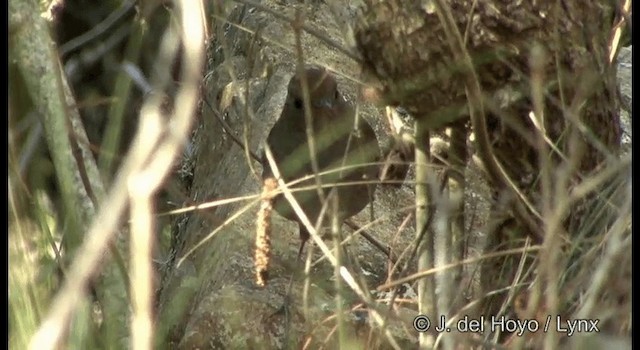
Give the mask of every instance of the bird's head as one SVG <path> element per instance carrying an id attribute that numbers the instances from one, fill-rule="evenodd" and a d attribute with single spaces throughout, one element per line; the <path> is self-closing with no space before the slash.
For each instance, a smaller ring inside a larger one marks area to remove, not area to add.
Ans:
<path id="1" fill-rule="evenodd" d="M 316 66 L 309 66 L 303 71 L 298 73 L 291 78 L 288 88 L 288 94 L 286 103 L 291 107 L 304 112 L 304 92 L 303 85 L 306 79 L 312 113 L 314 115 L 331 115 L 336 113 L 326 113 L 326 111 L 336 110 L 343 101 L 341 96 L 337 88 L 337 82 L 330 72 L 323 68 Z"/>

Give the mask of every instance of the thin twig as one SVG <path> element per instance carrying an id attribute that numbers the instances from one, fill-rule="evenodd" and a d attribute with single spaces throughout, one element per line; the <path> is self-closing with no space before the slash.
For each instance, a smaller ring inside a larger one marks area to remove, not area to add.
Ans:
<path id="1" fill-rule="evenodd" d="M 127 182 L 135 169 L 151 160 L 148 168 L 169 172 L 172 163 L 166 161 L 176 156 L 190 128 L 198 96 L 197 92 L 203 60 L 203 37 L 200 11 L 198 6 L 185 2 L 182 7 L 183 21 L 182 25 L 185 60 L 191 63 L 183 66 L 184 71 L 182 75 L 185 81 L 177 95 L 175 104 L 181 106 L 170 119 L 172 124 L 162 140 L 148 140 L 145 135 L 138 134 L 135 140 L 136 144 L 151 144 L 159 147 L 144 147 L 152 152 L 148 154 L 142 153 L 139 148 L 132 148 L 116 178 L 112 192 L 106 198 L 69 270 L 68 278 L 55 298 L 47 316 L 30 342 L 30 349 L 51 349 L 60 347 L 64 330 L 70 321 L 74 311 L 82 300 L 88 282 L 97 271 L 107 246 L 117 232 L 118 225 L 128 203 Z M 142 113 L 160 113 L 161 104 L 158 98 L 150 98 Z"/>
<path id="2" fill-rule="evenodd" d="M 369 307 L 374 320 L 383 331 L 390 345 L 395 349 L 400 349 L 394 337 L 386 326 L 386 322 L 376 309 L 374 304 L 361 288 L 357 284 L 351 273 L 343 266 L 338 266 L 336 259 L 318 234 L 310 220 L 304 212 L 295 198 L 284 182 L 281 177 L 272 153 L 268 145 L 265 146 L 265 155 L 274 177 L 278 179 L 278 183 L 282 190 L 285 197 L 300 220 L 305 227 L 316 244 L 334 267 L 338 269 L 340 275 L 346 283 Z"/>
<path id="3" fill-rule="evenodd" d="M 223 118 L 220 112 L 210 104 L 207 98 L 204 98 L 204 101 L 209 108 L 211 110 L 226 132 L 231 138 L 233 142 L 243 149 L 243 151 L 248 152 L 248 153 L 252 159 L 261 164 L 263 160 L 257 154 L 247 147 L 245 145 L 235 134 L 233 130 Z"/>
<path id="4" fill-rule="evenodd" d="M 533 252 L 541 249 L 541 245 L 534 245 L 527 248 L 517 248 L 491 253 L 475 258 L 469 258 L 459 262 L 456 262 L 445 265 L 438 268 L 434 268 L 418 272 L 403 278 L 400 278 L 392 282 L 377 287 L 378 291 L 389 289 L 401 285 L 401 284 L 411 282 L 418 279 L 444 270 L 458 267 L 460 265 L 476 263 L 486 259 L 523 253 L 524 252 Z"/>
<path id="5" fill-rule="evenodd" d="M 95 39 L 112 28 L 119 20 L 129 14 L 135 5 L 135 1 L 128 0 L 122 3 L 122 5 L 101 22 L 94 26 L 88 31 L 79 36 L 68 41 L 59 47 L 60 56 L 63 57 L 72 51 L 94 39 Z"/>
<path id="6" fill-rule="evenodd" d="M 516 186 L 510 179 L 495 157 L 489 140 L 480 84 L 470 56 L 464 45 L 462 38 L 454 20 L 448 5 L 442 0 L 436 0 L 437 14 L 442 24 L 450 46 L 454 54 L 454 60 L 463 64 L 465 71 L 465 89 L 468 100 L 469 113 L 475 134 L 478 153 L 484 164 L 491 181 L 500 188 L 513 190 Z M 521 200 L 516 200 L 514 213 L 538 242 L 541 238 L 540 231 L 540 225 L 533 219 Z"/>

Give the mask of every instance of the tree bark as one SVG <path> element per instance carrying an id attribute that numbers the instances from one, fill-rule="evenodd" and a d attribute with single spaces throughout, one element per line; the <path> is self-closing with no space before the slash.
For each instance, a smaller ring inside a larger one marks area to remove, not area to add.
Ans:
<path id="1" fill-rule="evenodd" d="M 175 220 L 172 259 L 163 267 L 162 288 L 159 294 L 159 334 L 166 333 L 172 348 L 207 348 L 214 346 L 226 348 L 300 348 L 307 340 L 314 344 L 326 344 L 333 323 L 323 324 L 322 320 L 334 314 L 334 269 L 325 261 L 312 268 L 308 296 L 311 307 L 308 314 L 303 314 L 301 264 L 296 259 L 298 244 L 297 226 L 274 213 L 270 278 L 265 289 L 256 285 L 253 261 L 256 213 L 258 206 L 255 201 L 247 200 L 186 214 Z M 200 123 L 193 140 L 194 150 L 190 163 L 194 163 L 193 180 L 189 187 L 191 202 L 198 203 L 260 193 L 262 164 L 247 158 L 245 152 L 227 133 L 218 118 L 222 118 L 241 141 L 245 132 L 250 151 L 259 155 L 270 128 L 281 113 L 289 79 L 295 71 L 294 32 L 291 24 L 264 10 L 237 4 L 225 15 L 219 12 L 212 28 L 215 37 L 210 48 L 209 73 L 206 80 Z M 380 221 L 366 230 L 399 253 L 408 245 L 413 235 L 411 226 L 396 238 L 401 222 L 413 211 L 411 193 L 405 188 L 378 188 L 374 214 Z M 339 89 L 352 103 L 356 104 L 357 86 L 348 78 L 357 76 L 359 66 L 323 41 L 303 31 L 302 40 L 306 62 L 324 65 L 336 72 Z M 341 29 L 334 25 L 331 12 L 325 4 L 304 5 L 265 1 L 260 5 L 293 19 L 297 9 L 301 11 L 305 23 L 332 40 L 342 38 Z M 388 261 L 384 255 L 356 235 L 349 245 L 351 253 L 365 270 L 372 272 L 366 291 L 385 280 Z M 275 313 L 282 304 L 289 278 L 297 270 L 291 298 L 289 338 L 285 338 L 286 316 Z M 382 119 L 376 116 L 380 112 L 371 105 L 360 105 L 360 116 L 370 120 L 380 140 L 384 137 Z M 350 319 L 347 339 L 367 339 L 369 332 Z M 368 206 L 352 220 L 361 226 L 370 221 Z M 347 293 L 347 305 L 355 305 L 359 300 Z M 235 217 L 247 204 L 249 210 Z M 402 322 L 410 325 L 411 315 Z M 312 261 L 322 256 L 316 252 Z"/>
<path id="2" fill-rule="evenodd" d="M 496 0 L 478 1 L 455 0 L 443 1 L 366 1 L 355 27 L 355 40 L 370 80 L 378 84 L 383 100 L 389 104 L 401 105 L 417 117 L 426 118 L 436 129 L 468 116 L 474 110 L 482 116 L 479 126 L 473 121 L 477 150 L 481 149 L 483 137 L 487 137 L 491 146 L 487 155 L 480 154 L 486 168 L 494 199 L 489 222 L 492 227 L 487 237 L 486 252 L 521 247 L 526 237 L 544 245 L 539 256 L 550 269 L 558 267 L 561 242 L 585 235 L 583 223 L 590 208 L 598 205 L 590 195 L 565 208 L 559 198 L 587 176 L 617 161 L 620 138 L 620 124 L 615 82 L 615 66 L 609 62 L 609 38 L 615 11 L 611 3 L 604 1 L 523 1 L 517 2 Z M 485 261 L 482 277 L 485 292 L 509 286 L 516 276 L 519 258 L 508 257 Z M 506 296 L 500 293 L 498 300 L 488 300 L 483 309 L 486 314 L 497 314 Z M 470 97 L 474 90 L 469 84 L 470 75 L 482 92 L 482 102 L 475 105 Z M 450 40 L 459 35 L 464 46 L 464 55 L 460 55 Z M 602 224 L 590 230 L 599 232 L 614 219 L 602 216 Z M 548 272 L 549 284 L 556 285 L 558 276 Z M 471 58 L 473 71 L 467 69 L 465 57 Z M 529 257 L 524 265 L 526 270 L 533 260 Z M 452 26 L 444 20 L 449 14 L 452 19 Z"/>
<path id="3" fill-rule="evenodd" d="M 563 132 L 580 120 L 591 133 L 577 132 L 585 156 L 575 158 L 571 178 L 594 170 L 601 162 L 614 158 L 620 134 L 615 91 L 615 71 L 607 61 L 607 30 L 613 11 L 603 2 L 561 1 L 522 1 L 517 7 L 510 1 L 474 1 L 452 0 L 447 2 L 474 65 L 483 95 L 488 133 L 496 157 L 515 186 L 541 210 L 536 199 L 540 189 L 535 179 L 540 172 L 535 128 L 528 114 L 534 107 L 531 90 L 530 54 L 535 45 L 543 50 L 545 128 L 551 141 L 568 153 L 569 146 Z M 324 344 L 331 327 L 317 327 L 328 314 L 319 306 L 332 304 L 333 270 L 327 263 L 313 269 L 309 297 L 317 307 L 303 315 L 299 276 L 294 283 L 291 338 L 286 341 L 284 316 L 272 314 L 281 305 L 291 271 L 296 271 L 297 226 L 275 215 L 271 279 L 264 290 L 255 286 L 253 264 L 255 205 L 234 220 L 229 219 L 250 200 L 194 212 L 175 221 L 174 258 L 166 265 L 159 301 L 160 317 L 172 343 L 180 348 L 219 347 L 279 348 L 303 345 L 308 334 L 313 344 Z M 405 106 L 413 115 L 434 118 L 428 122 L 435 129 L 466 117 L 467 96 L 462 62 L 455 60 L 436 10 L 419 1 L 365 1 L 354 27 L 355 39 L 364 70 L 379 83 L 386 103 Z M 205 97 L 240 139 L 245 131 L 250 150 L 258 154 L 270 128 L 282 110 L 288 80 L 295 70 L 294 39 L 295 31 L 289 23 L 263 9 L 238 4 L 227 14 L 219 13 L 214 22 Z M 260 193 L 260 166 L 233 142 L 210 107 L 205 102 L 195 138 L 194 173 L 190 199 L 196 203 Z M 314 36 L 302 32 L 305 61 L 324 65 L 347 76 L 338 76 L 339 86 L 353 102 L 356 88 L 347 77 L 358 76 L 358 64 Z M 412 191 L 385 188 L 377 192 L 376 217 L 387 217 L 372 230 L 382 240 L 390 244 L 407 213 L 414 211 Z M 333 40 L 348 32 L 331 24 L 334 18 L 323 2 L 306 5 L 266 1 L 260 4 L 294 19 L 295 9 L 304 10 L 304 22 Z M 495 224 L 497 228 L 513 228 L 517 239 L 509 238 L 502 229 L 490 234 L 489 249 L 520 241 L 527 236 L 541 238 L 509 212 L 512 195 L 502 196 L 505 189 L 492 183 L 496 201 L 502 197 L 504 206 L 494 205 L 496 216 L 506 216 Z M 378 276 L 367 279 L 370 286 L 385 279 L 386 258 L 366 244 L 352 246 L 364 266 Z M 360 110 L 374 125 L 380 139 L 384 129 L 373 107 L 365 105 Z M 414 234 L 410 229 L 400 235 L 403 249 Z M 369 333 L 353 330 L 352 337 L 362 341 Z M 504 280 L 487 282 L 493 289 L 511 280 L 506 276 Z M 355 218 L 357 222 L 368 222 L 366 210 Z M 505 268 L 510 260 L 500 258 L 496 266 Z M 417 312 L 409 312 L 406 327 Z M 216 235 L 199 245 L 215 229 Z M 404 341 L 417 341 L 409 335 Z M 397 210 L 406 205 L 406 212 Z"/>

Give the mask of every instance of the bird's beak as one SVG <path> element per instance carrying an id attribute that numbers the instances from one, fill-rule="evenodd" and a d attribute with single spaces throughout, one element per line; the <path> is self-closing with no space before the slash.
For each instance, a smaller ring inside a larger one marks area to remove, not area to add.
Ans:
<path id="1" fill-rule="evenodd" d="M 315 108 L 326 108 L 330 109 L 334 108 L 334 101 L 335 100 L 326 98 L 328 99 L 322 98 L 324 99 L 319 99 L 314 101 L 313 106 Z"/>

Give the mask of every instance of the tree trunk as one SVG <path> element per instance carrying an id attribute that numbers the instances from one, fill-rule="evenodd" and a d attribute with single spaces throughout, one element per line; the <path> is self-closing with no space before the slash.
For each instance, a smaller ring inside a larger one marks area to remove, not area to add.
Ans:
<path id="1" fill-rule="evenodd" d="M 572 182 L 594 171 L 601 163 L 615 159 L 620 136 L 615 89 L 615 71 L 608 61 L 607 39 L 613 11 L 605 2 L 561 1 L 522 1 L 517 7 L 510 1 L 474 1 L 452 0 L 447 2 L 471 60 L 482 92 L 484 120 L 495 157 L 515 187 L 489 179 L 494 198 L 491 222 L 496 229 L 487 236 L 487 252 L 506 247 L 521 247 L 525 236 L 537 242 L 554 242 L 544 235 L 549 228 L 533 212 L 548 214 L 553 204 L 539 198 L 544 189 L 539 174 L 562 165 L 570 177 L 559 187 L 567 190 Z M 176 347 L 266 348 L 301 347 L 309 334 L 313 344 L 324 344 L 332 327 L 319 324 L 332 313 L 322 310 L 322 305 L 332 305 L 333 269 L 325 262 L 312 269 L 309 298 L 314 306 L 307 315 L 302 310 L 301 276 L 295 278 L 290 316 L 290 338 L 286 340 L 285 316 L 273 313 L 282 303 L 290 273 L 301 269 L 294 257 L 297 249 L 297 226 L 274 214 L 274 245 L 269 284 L 263 289 L 256 287 L 252 262 L 257 202 L 237 218 L 232 216 L 252 201 L 247 200 L 190 213 L 175 221 L 174 253 L 165 270 L 158 304 L 162 326 Z M 259 153 L 270 128 L 282 110 L 288 79 L 293 74 L 297 60 L 294 49 L 295 27 L 278 17 L 279 13 L 294 19 L 296 9 L 304 10 L 304 22 L 334 41 L 347 32 L 330 23 L 343 21 L 323 3 L 286 5 L 287 1 L 263 1 L 263 5 L 277 14 L 243 5 L 236 5 L 226 15 L 220 12 L 213 22 L 208 76 L 204 95 L 213 110 L 204 102 L 199 126 L 194 138 L 194 174 L 189 197 L 196 203 L 260 193 L 260 164 L 246 155 L 221 126 L 221 117 L 241 140 L 246 131 L 250 151 Z M 355 38 L 364 70 L 378 81 L 385 103 L 406 107 L 414 116 L 428 116 L 434 130 L 467 116 L 468 71 L 454 54 L 440 17 L 428 1 L 368 1 L 355 23 Z M 414 211 L 411 190 L 384 187 L 376 193 L 375 216 L 385 218 L 371 230 L 381 240 L 391 244 L 406 215 Z M 349 78 L 359 75 L 358 64 L 321 40 L 303 31 L 304 61 L 325 65 L 346 76 L 338 76 L 339 87 L 354 101 L 357 89 Z M 511 284 L 518 263 L 511 258 L 496 258 L 484 264 L 484 291 Z M 360 241 L 352 247 L 364 268 L 375 274 L 366 281 L 372 287 L 385 281 L 386 257 Z M 549 144 L 541 145 L 529 112 L 537 109 L 535 88 L 542 88 L 545 133 L 558 150 L 541 153 Z M 519 190 L 532 205 L 524 213 L 534 220 L 524 223 L 511 211 Z M 360 112 L 373 123 L 380 140 L 385 129 L 373 106 L 364 105 Z M 571 223 L 577 215 L 573 206 L 559 230 L 571 233 Z M 398 235 L 401 249 L 407 246 L 414 234 L 411 228 Z M 494 313 L 505 297 L 502 293 L 499 301 L 489 300 L 484 307 Z M 352 338 L 364 341 L 369 334 L 354 326 Z M 358 223 L 368 222 L 368 209 L 354 218 Z M 534 72 L 542 74 L 541 85 L 531 84 Z M 403 325 L 410 325 L 416 311 L 410 311 Z M 344 16 L 349 19 L 351 6 L 344 5 Z M 418 335 L 402 337 L 403 341 L 414 342 Z M 543 161 L 550 153 L 553 167 Z M 498 274 L 495 269 L 508 268 L 510 272 Z M 541 52 L 537 61 L 532 61 L 532 53 Z M 213 232 L 217 233 L 200 245 Z"/>
<path id="2" fill-rule="evenodd" d="M 299 244 L 297 226 L 274 213 L 270 278 L 265 289 L 256 285 L 253 259 L 257 202 L 255 198 L 186 214 L 176 219 L 173 226 L 174 238 L 172 258 L 164 267 L 159 302 L 160 334 L 168 331 L 171 347 L 186 348 L 300 348 L 307 340 L 314 344 L 325 344 L 333 323 L 322 324 L 322 320 L 334 314 L 334 270 L 326 260 L 311 269 L 308 300 L 311 307 L 308 314 L 303 313 L 302 285 L 305 278 L 299 275 L 304 263 L 296 261 L 296 252 Z M 210 50 L 210 59 L 199 126 L 193 139 L 194 151 L 188 163 L 194 163 L 192 184 L 188 185 L 192 204 L 261 193 L 262 164 L 253 159 L 248 160 L 243 149 L 232 140 L 220 121 L 224 121 L 241 141 L 245 131 L 251 153 L 261 154 L 268 131 L 281 114 L 289 79 L 295 71 L 297 57 L 294 53 L 295 32 L 290 23 L 263 10 L 237 4 L 226 16 L 217 17 L 212 28 L 214 36 Z M 396 256 L 408 245 L 413 235 L 411 225 L 396 238 L 401 222 L 413 211 L 411 194 L 408 188 L 378 187 L 374 212 L 379 221 L 365 230 L 394 249 Z M 348 78 L 358 76 L 358 65 L 317 38 L 302 32 L 305 62 L 324 65 L 336 72 L 339 89 L 352 103 L 356 104 L 357 86 Z M 280 2 L 264 1 L 263 6 L 294 19 L 296 8 L 304 14 L 304 23 L 315 28 L 332 40 L 341 39 L 341 29 L 335 25 L 329 8 L 324 4 L 286 6 Z M 372 277 L 367 278 L 367 291 L 385 281 L 388 260 L 381 252 L 356 235 L 349 245 L 351 253 Z M 359 115 L 371 121 L 380 141 L 385 137 L 380 111 L 369 105 L 359 106 Z M 285 315 L 276 312 L 283 302 L 290 276 L 296 271 L 288 316 L 290 320 L 288 334 Z M 350 321 L 348 340 L 369 336 L 368 328 Z M 368 207 L 351 219 L 360 226 L 370 221 Z M 347 306 L 359 303 L 355 296 L 347 294 Z M 234 218 L 248 204 L 248 211 Z M 354 231 L 343 225 L 343 230 L 350 234 Z M 313 262 L 322 255 L 315 251 Z"/>

